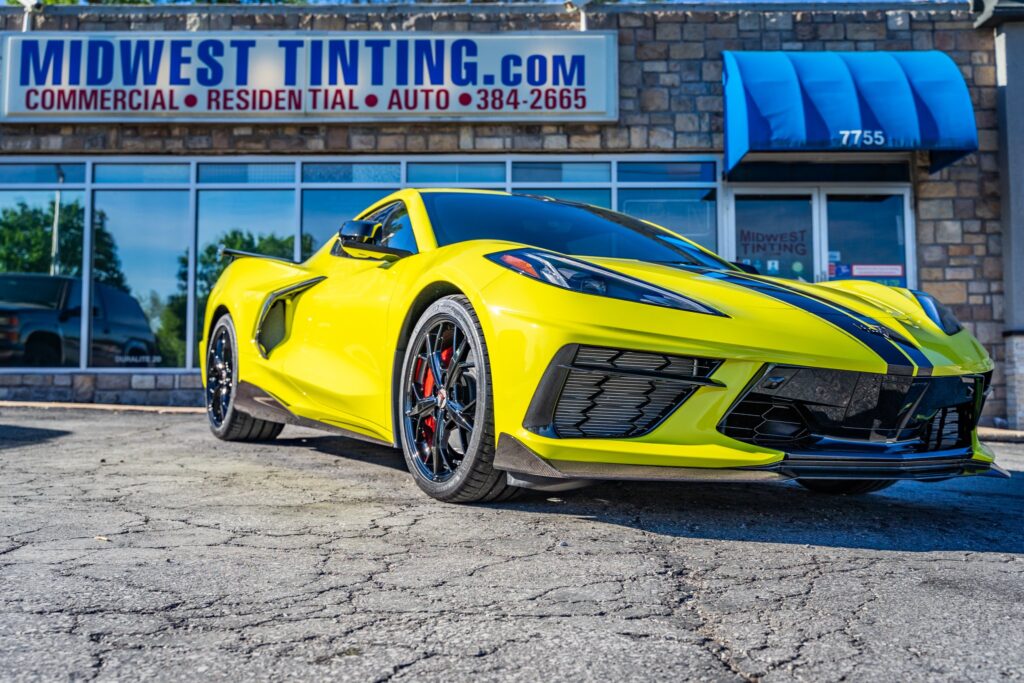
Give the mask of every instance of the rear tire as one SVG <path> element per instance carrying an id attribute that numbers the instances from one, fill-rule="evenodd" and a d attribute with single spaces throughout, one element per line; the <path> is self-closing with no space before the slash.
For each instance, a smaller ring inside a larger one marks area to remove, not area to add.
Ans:
<path id="1" fill-rule="evenodd" d="M 226 314 L 217 320 L 210 335 L 207 349 L 205 393 L 207 412 L 212 433 L 219 439 L 226 441 L 254 442 L 271 440 L 277 437 L 283 429 L 284 424 L 258 419 L 235 409 L 234 403 L 238 382 L 238 353 L 237 339 L 231 316 Z"/>
<path id="2" fill-rule="evenodd" d="M 452 295 L 436 301 L 423 313 L 412 332 L 403 363 L 397 395 L 401 443 L 407 466 L 418 486 L 430 496 L 440 501 L 458 503 L 507 501 L 521 490 L 508 485 L 505 472 L 493 468 L 496 441 L 494 431 L 490 365 L 481 326 L 469 300 L 463 295 Z"/>
<path id="3" fill-rule="evenodd" d="M 833 495 L 862 495 L 882 490 L 893 485 L 898 482 L 891 480 L 863 480 L 797 479 L 799 484 L 812 492 Z"/>

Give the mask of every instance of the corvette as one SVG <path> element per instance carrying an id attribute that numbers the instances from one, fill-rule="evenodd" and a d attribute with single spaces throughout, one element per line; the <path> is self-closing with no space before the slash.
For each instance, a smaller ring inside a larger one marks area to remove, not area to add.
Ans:
<path id="1" fill-rule="evenodd" d="M 449 502 L 504 501 L 523 488 L 562 490 L 597 480 L 795 481 L 814 491 L 839 494 L 869 493 L 901 480 L 935 481 L 973 473 L 1006 476 L 976 431 L 994 365 L 984 349 L 945 306 L 924 292 L 853 280 L 813 284 L 759 276 L 662 227 L 598 207 L 501 192 L 407 188 L 372 205 L 302 264 L 225 249 L 232 259 L 211 292 L 205 312 L 202 367 L 210 426 L 217 438 L 239 441 L 272 440 L 287 423 L 311 426 L 402 449 L 414 481 L 430 496 Z"/>

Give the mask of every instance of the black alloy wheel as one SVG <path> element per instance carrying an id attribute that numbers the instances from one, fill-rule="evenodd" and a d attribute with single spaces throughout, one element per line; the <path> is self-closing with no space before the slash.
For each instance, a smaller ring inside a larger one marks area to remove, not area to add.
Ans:
<path id="1" fill-rule="evenodd" d="M 477 391 L 477 369 L 476 356 L 469 337 L 456 321 L 442 317 L 421 335 L 411 374 L 407 379 L 403 410 L 416 452 L 415 462 L 422 476 L 437 484 L 452 479 L 463 460 L 475 430 Z"/>
<path id="2" fill-rule="evenodd" d="M 493 425 L 489 362 L 479 321 L 468 299 L 460 294 L 443 298 L 428 307 L 413 330 L 403 363 L 398 403 L 401 442 L 408 467 L 418 485 L 432 497 L 449 502 L 467 502 L 505 500 L 511 498 L 519 489 L 507 485 L 505 473 L 492 468 L 495 444 Z"/>
<path id="3" fill-rule="evenodd" d="M 234 349 L 232 336 L 226 325 L 217 325 L 208 347 L 206 370 L 206 405 L 211 425 L 215 428 L 220 428 L 228 417 L 233 390 Z"/>
<path id="4" fill-rule="evenodd" d="M 238 353 L 237 338 L 231 317 L 223 314 L 217 321 L 211 332 L 207 348 L 205 382 L 206 407 L 211 430 L 217 438 L 227 441 L 266 441 L 274 438 L 283 430 L 284 424 L 256 418 L 235 408 L 234 401 L 238 385 Z"/>

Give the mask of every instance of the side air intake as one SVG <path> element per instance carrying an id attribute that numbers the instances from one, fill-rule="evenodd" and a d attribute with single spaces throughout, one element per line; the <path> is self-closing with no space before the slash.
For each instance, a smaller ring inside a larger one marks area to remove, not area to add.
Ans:
<path id="1" fill-rule="evenodd" d="M 546 372 L 528 413 L 526 427 L 540 434 L 561 438 L 629 438 L 649 433 L 677 409 L 701 386 L 722 386 L 709 378 L 720 364 L 721 360 L 600 347 L 571 345 L 560 350 Z"/>

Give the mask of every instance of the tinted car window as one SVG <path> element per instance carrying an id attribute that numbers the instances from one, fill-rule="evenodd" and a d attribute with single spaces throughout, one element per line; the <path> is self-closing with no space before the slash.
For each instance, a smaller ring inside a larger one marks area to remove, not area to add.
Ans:
<path id="1" fill-rule="evenodd" d="M 403 204 L 394 210 L 391 214 L 382 235 L 381 244 L 392 248 L 402 249 L 414 253 L 418 251 L 409 214 Z"/>
<path id="2" fill-rule="evenodd" d="M 391 212 L 395 210 L 400 205 L 399 201 L 395 203 L 389 204 L 361 220 L 375 222 L 379 222 L 383 223 Z"/>
<path id="3" fill-rule="evenodd" d="M 571 255 L 621 258 L 731 269 L 731 265 L 723 260 L 710 256 L 668 232 L 629 216 L 593 206 L 523 196 L 491 194 L 424 192 L 422 196 L 439 246 L 477 239 L 507 240 Z"/>
<path id="4" fill-rule="evenodd" d="M 0 279 L 0 304 L 15 305 L 48 309 L 56 309 L 61 303 L 62 296 L 67 280 L 63 278 L 38 276 L 2 275 Z"/>
<path id="5" fill-rule="evenodd" d="M 137 301 L 128 294 L 106 285 L 98 285 L 105 304 L 107 318 L 111 323 L 128 326 L 147 326 L 148 322 Z"/>

